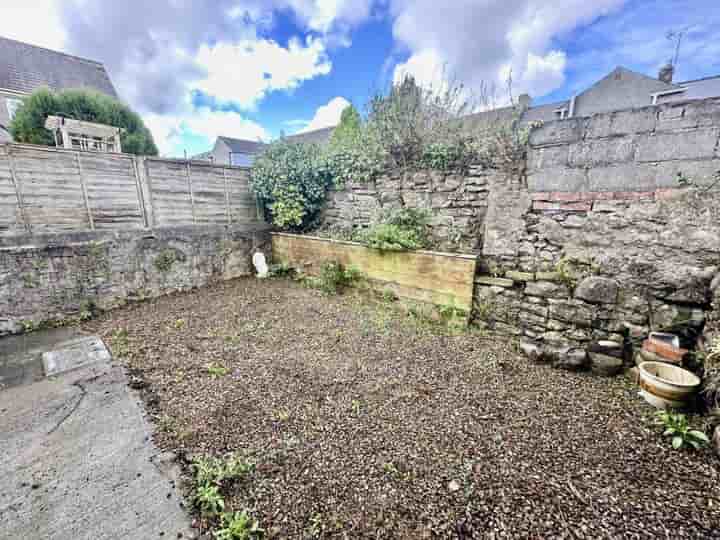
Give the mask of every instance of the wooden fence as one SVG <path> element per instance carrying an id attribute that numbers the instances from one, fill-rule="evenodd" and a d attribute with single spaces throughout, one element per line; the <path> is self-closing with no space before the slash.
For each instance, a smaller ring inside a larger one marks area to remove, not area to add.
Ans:
<path id="1" fill-rule="evenodd" d="M 0 236 L 20 234 L 85 230 L 136 229 L 177 225 L 250 223 L 259 219 L 256 201 L 249 184 L 249 169 L 214 165 L 209 163 L 119 154 L 84 152 L 30 145 L 0 144 Z"/>

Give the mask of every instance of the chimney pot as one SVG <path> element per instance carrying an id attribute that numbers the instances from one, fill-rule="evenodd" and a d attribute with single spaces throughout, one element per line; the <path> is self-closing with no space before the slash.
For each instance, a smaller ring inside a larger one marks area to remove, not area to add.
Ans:
<path id="1" fill-rule="evenodd" d="M 668 84 L 672 84 L 673 80 L 674 72 L 674 66 L 669 63 L 660 68 L 658 79 L 661 81 Z"/>

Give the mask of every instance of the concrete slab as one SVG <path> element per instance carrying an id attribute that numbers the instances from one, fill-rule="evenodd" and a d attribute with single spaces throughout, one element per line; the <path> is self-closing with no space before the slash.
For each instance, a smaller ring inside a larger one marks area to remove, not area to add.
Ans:
<path id="1" fill-rule="evenodd" d="M 110 361 L 111 357 L 103 342 L 97 337 L 92 336 L 80 338 L 63 343 L 61 348 L 43 353 L 42 358 L 43 367 L 46 376 L 54 376 L 95 363 L 105 361 Z"/>
<path id="2" fill-rule="evenodd" d="M 0 391 L 0 471 L 0 538 L 42 540 L 196 538 L 177 488 L 179 469 L 168 454 L 160 454 L 150 439 L 151 430 L 135 392 L 128 388 L 123 368 L 103 359 L 55 377 Z"/>
<path id="3" fill-rule="evenodd" d="M 64 327 L 66 328 L 51 329 L 15 336 L 7 337 L 0 339 L 0 389 L 27 384 L 40 380 L 44 377 L 42 358 L 43 353 L 54 348 L 56 344 L 66 341 L 79 336 L 78 330 L 73 327 Z"/>

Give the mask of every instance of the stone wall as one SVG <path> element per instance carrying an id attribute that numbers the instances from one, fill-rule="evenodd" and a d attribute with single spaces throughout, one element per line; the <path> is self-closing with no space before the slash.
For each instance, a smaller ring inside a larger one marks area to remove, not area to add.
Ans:
<path id="1" fill-rule="evenodd" d="M 586 211 L 553 211 L 532 209 L 533 194 L 523 188 L 492 193 L 488 216 L 496 215 L 495 205 L 506 215 L 487 224 L 483 261 L 485 273 L 477 278 L 476 297 L 478 316 L 491 325 L 523 338 L 528 349 L 543 351 L 558 361 L 568 362 L 567 352 L 575 348 L 587 349 L 594 341 L 609 340 L 624 344 L 643 339 L 650 330 L 667 330 L 682 333 L 686 347 L 694 343 L 711 307 L 710 284 L 720 272 L 720 192 L 705 192 L 695 189 L 678 190 L 660 199 L 623 200 L 596 202 Z"/>
<path id="2" fill-rule="evenodd" d="M 341 227 L 354 228 L 366 226 L 377 212 L 385 208 L 408 207 L 432 210 L 431 230 L 438 249 L 470 253 L 479 253 L 481 249 L 489 186 L 502 176 L 498 172 L 478 167 L 471 167 L 467 173 L 448 173 L 424 170 L 391 172 L 381 176 L 371 183 L 351 184 L 341 189 L 330 191 L 323 215 L 323 228 Z"/>
<path id="3" fill-rule="evenodd" d="M 717 300 L 711 294 L 711 281 L 718 287 L 720 262 L 720 187 L 714 177 L 720 169 L 720 98 L 674 103 L 547 123 L 532 131 L 523 175 L 511 177 L 475 166 L 467 175 L 421 171 L 387 174 L 371 185 L 353 186 L 331 193 L 324 217 L 327 225 L 361 226 L 367 224 L 374 212 L 384 207 L 400 205 L 432 209 L 433 231 L 443 248 L 480 254 L 475 295 L 477 321 L 521 337 L 526 351 L 552 359 L 566 367 L 587 367 L 592 360 L 583 352 L 594 349 L 599 341 L 615 341 L 621 349 L 641 340 L 652 330 L 672 330 L 682 334 L 685 345 L 692 346 L 708 319 L 707 330 L 718 327 Z"/>
<path id="4" fill-rule="evenodd" d="M 590 197 L 602 198 L 603 194 L 637 192 L 648 194 L 660 189 L 677 187 L 681 178 L 699 185 L 707 185 L 713 181 L 713 176 L 720 168 L 720 98 L 674 103 L 547 123 L 531 133 L 527 167 L 528 185 L 532 192 L 550 192 L 583 193 Z"/>
<path id="5" fill-rule="evenodd" d="M 0 336 L 30 330 L 43 325 L 90 316 L 93 311 L 112 309 L 129 301 L 150 298 L 176 291 L 204 286 L 212 282 L 252 274 L 251 256 L 255 250 L 261 248 L 269 254 L 269 233 L 262 224 L 229 226 L 195 226 L 162 228 L 121 232 L 82 232 L 19 236 L 0 239 Z"/>

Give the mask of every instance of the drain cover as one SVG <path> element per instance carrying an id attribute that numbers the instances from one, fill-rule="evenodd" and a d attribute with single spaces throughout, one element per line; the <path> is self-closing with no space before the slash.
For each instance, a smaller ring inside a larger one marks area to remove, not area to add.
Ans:
<path id="1" fill-rule="evenodd" d="M 53 376 L 86 366 L 92 364 L 104 361 L 110 361 L 111 355 L 100 338 L 94 336 L 76 339 L 58 344 L 54 350 L 43 353 L 42 360 L 44 371 L 46 376 Z"/>

